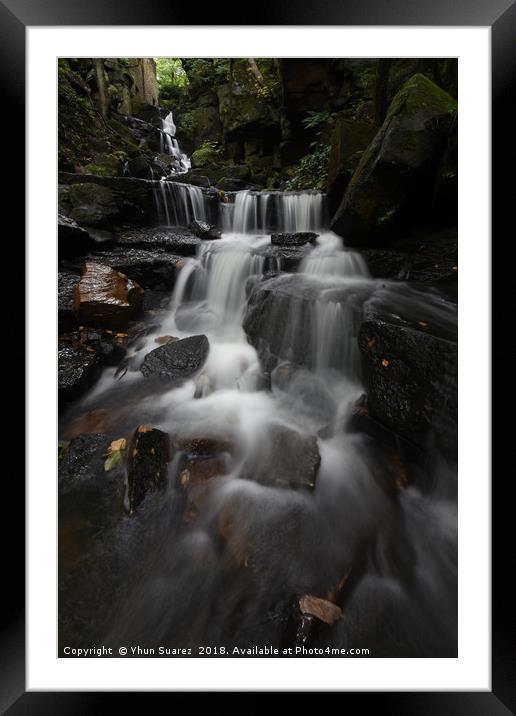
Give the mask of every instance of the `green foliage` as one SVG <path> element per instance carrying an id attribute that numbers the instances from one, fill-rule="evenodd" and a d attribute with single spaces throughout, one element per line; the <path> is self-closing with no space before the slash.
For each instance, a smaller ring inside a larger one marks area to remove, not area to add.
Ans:
<path id="1" fill-rule="evenodd" d="M 160 93 L 162 90 L 172 86 L 180 88 L 186 87 L 189 82 L 188 76 L 183 67 L 181 59 L 175 58 L 156 58 L 156 76 Z"/>
<path id="2" fill-rule="evenodd" d="M 313 152 L 301 159 L 291 179 L 287 181 L 285 189 L 289 190 L 301 190 L 310 189 L 325 190 L 327 182 L 330 146 L 325 144 L 315 143 Z"/>
<path id="3" fill-rule="evenodd" d="M 333 124 L 335 115 L 329 110 L 327 109 L 317 112 L 309 112 L 307 117 L 303 119 L 303 123 L 307 129 L 317 127 L 321 127 L 321 125 L 326 125 Z"/>
<path id="4" fill-rule="evenodd" d="M 125 452 L 126 446 L 126 441 L 123 437 L 121 439 L 113 441 L 110 445 L 106 454 L 106 459 L 104 465 L 104 470 L 109 471 L 121 463 Z"/>

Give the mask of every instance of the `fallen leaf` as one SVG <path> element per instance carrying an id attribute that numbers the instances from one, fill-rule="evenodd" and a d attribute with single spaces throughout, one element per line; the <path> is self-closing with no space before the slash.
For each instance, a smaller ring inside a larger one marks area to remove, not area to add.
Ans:
<path id="1" fill-rule="evenodd" d="M 418 321 L 418 324 L 423 327 L 428 327 L 428 323 L 425 321 Z"/>
<path id="2" fill-rule="evenodd" d="M 106 454 L 106 459 L 104 465 L 104 469 L 106 472 L 112 469 L 121 462 L 126 445 L 126 438 L 121 438 L 112 442 L 111 443 Z"/>
<path id="3" fill-rule="evenodd" d="M 311 595 L 303 595 L 299 600 L 299 608 L 302 614 L 310 615 L 315 617 L 329 625 L 333 624 L 336 620 L 342 617 L 342 610 L 330 601 Z"/>

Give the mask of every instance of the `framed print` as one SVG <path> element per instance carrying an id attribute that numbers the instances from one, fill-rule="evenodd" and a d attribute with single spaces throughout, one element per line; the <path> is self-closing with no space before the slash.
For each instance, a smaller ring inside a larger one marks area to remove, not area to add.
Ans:
<path id="1" fill-rule="evenodd" d="M 134 7 L 54 5 L 3 1 L 2 20 L 8 166 L 18 202 L 26 152 L 27 442 L 25 598 L 20 539 L 7 541 L 13 579 L 4 621 L 5 711 L 15 714 L 35 710 L 69 713 L 104 709 L 112 697 L 98 692 L 240 691 L 340 691 L 393 713 L 509 713 L 515 702 L 511 668 L 510 598 L 503 586 L 509 531 L 503 481 L 491 478 L 491 457 L 508 445 L 506 425 L 490 435 L 490 289 L 508 286 L 507 261 L 491 276 L 491 232 L 502 234 L 509 189 L 496 175 L 511 153 L 510 115 L 505 108 L 514 75 L 515 5 L 442 9 L 418 2 L 409 8 L 336 7 L 324 18 L 318 9 L 274 10 L 267 25 L 242 25 L 237 9 L 229 25 L 207 15 L 200 26 L 183 10 Z M 19 482 L 8 499 L 20 528 L 23 499 Z M 492 356 L 508 359 L 505 339 Z"/>

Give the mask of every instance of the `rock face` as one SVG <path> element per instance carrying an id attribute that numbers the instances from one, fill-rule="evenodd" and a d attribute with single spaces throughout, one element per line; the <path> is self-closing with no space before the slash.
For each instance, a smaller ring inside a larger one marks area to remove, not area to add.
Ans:
<path id="1" fill-rule="evenodd" d="M 427 448 L 429 436 L 432 432 L 439 447 L 449 457 L 456 458 L 457 446 L 457 344 L 415 329 L 378 320 L 367 320 L 360 326 L 359 343 L 364 369 L 370 414 L 393 431 L 417 445 Z"/>
<path id="2" fill-rule="evenodd" d="M 166 483 L 168 462 L 170 458 L 169 439 L 168 435 L 160 430 L 143 425 L 140 425 L 134 433 L 128 445 L 127 465 L 128 502 L 131 512 L 140 505 L 146 494 L 165 488 Z"/>
<path id="3" fill-rule="evenodd" d="M 318 237 L 318 234 L 311 232 L 298 232 L 296 233 L 275 233 L 271 235 L 271 244 L 279 246 L 290 247 L 294 247 L 303 246 L 308 243 L 314 243 Z"/>
<path id="4" fill-rule="evenodd" d="M 85 265 L 83 276 L 75 289 L 74 309 L 81 324 L 116 329 L 126 327 L 129 321 L 134 318 L 141 309 L 143 301 L 143 289 L 136 283 L 130 280 L 123 274 L 103 264 L 90 262 Z"/>
<path id="5" fill-rule="evenodd" d="M 96 353 L 88 351 L 82 348 L 76 348 L 69 346 L 58 349 L 58 390 L 59 400 L 65 402 L 75 399 L 85 392 L 93 383 L 97 377 L 99 370 L 99 358 Z"/>
<path id="6" fill-rule="evenodd" d="M 189 378 L 202 368 L 208 355 L 209 349 L 209 343 L 206 335 L 198 335 L 165 344 L 155 349 L 146 355 L 141 367 L 141 371 L 145 377 L 167 381 L 176 381 Z"/>
<path id="7" fill-rule="evenodd" d="M 402 87 L 393 99 L 384 122 L 374 139 L 362 156 L 361 160 L 348 185 L 339 207 L 331 223 L 331 228 L 344 237 L 349 245 L 371 245 L 371 241 L 406 219 L 409 212 L 417 213 L 430 208 L 429 199 L 440 161 L 446 146 L 447 136 L 457 104 L 454 99 L 424 75 L 416 74 Z"/>
<path id="8" fill-rule="evenodd" d="M 254 480 L 264 485 L 297 489 L 302 488 L 310 490 L 314 489 L 317 472 L 321 461 L 316 438 L 310 435 L 300 433 L 279 423 L 270 425 L 263 441 L 259 455 L 252 456 L 244 467 L 243 472 L 244 477 Z"/>

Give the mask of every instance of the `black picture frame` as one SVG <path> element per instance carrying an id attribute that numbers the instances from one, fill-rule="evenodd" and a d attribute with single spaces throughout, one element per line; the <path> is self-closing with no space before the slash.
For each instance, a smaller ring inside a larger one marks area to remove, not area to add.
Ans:
<path id="1" fill-rule="evenodd" d="M 509 108 L 516 92 L 516 0 L 468 0 L 458 3 L 441 0 L 363 0 L 356 2 L 325 0 L 318 3 L 277 1 L 267 11 L 267 25 L 490 26 L 492 42 L 492 171 L 492 237 L 498 236 L 492 258 L 502 257 L 493 267 L 493 329 L 499 328 L 498 337 L 493 343 L 493 374 L 500 383 L 500 392 L 493 385 L 493 416 L 507 413 L 502 407 L 512 405 L 510 367 L 514 352 L 510 347 L 511 326 L 504 314 L 508 304 L 505 288 L 511 285 L 511 263 L 502 254 L 514 232 L 514 180 L 506 179 L 504 171 L 511 155 L 516 157 L 514 115 Z M 15 302 L 16 320 L 9 320 L 9 340 L 14 342 L 15 361 L 21 369 L 24 338 L 22 326 L 23 293 L 19 284 L 24 257 L 24 183 L 25 31 L 27 26 L 120 25 L 196 25 L 200 14 L 204 25 L 249 25 L 246 4 L 231 3 L 204 5 L 201 12 L 192 5 L 151 0 L 120 3 L 113 0 L 0 0 L 0 83 L 3 101 L 2 126 L 5 191 L 4 200 L 15 220 L 9 234 L 9 263 L 15 262 L 18 279 Z M 514 571 L 510 569 L 513 504 L 506 494 L 512 480 L 510 447 L 512 428 L 510 418 L 499 417 L 496 431 L 492 433 L 493 474 L 492 563 L 492 692 L 417 692 L 413 693 L 345 692 L 343 707 L 367 707 L 398 716 L 459 715 L 507 716 L 516 706 L 516 669 L 513 589 L 506 583 Z M 25 656 L 24 489 L 20 457 L 11 462 L 14 467 L 4 471 L 4 514 L 10 515 L 2 553 L 4 607 L 0 611 L 0 708 L 3 714 L 95 714 L 110 710 L 124 693 L 25 692 Z M 10 431 L 22 436 L 21 422 L 13 423 L 9 414 Z M 130 694 L 132 708 L 148 695 Z M 13 458 L 12 446 L 4 451 L 4 459 Z M 11 249 L 16 247 L 20 256 L 14 260 Z M 171 694 L 152 694 L 169 699 Z M 22 445 L 17 455 L 25 454 Z M 23 406 L 23 396 L 16 400 Z"/>

